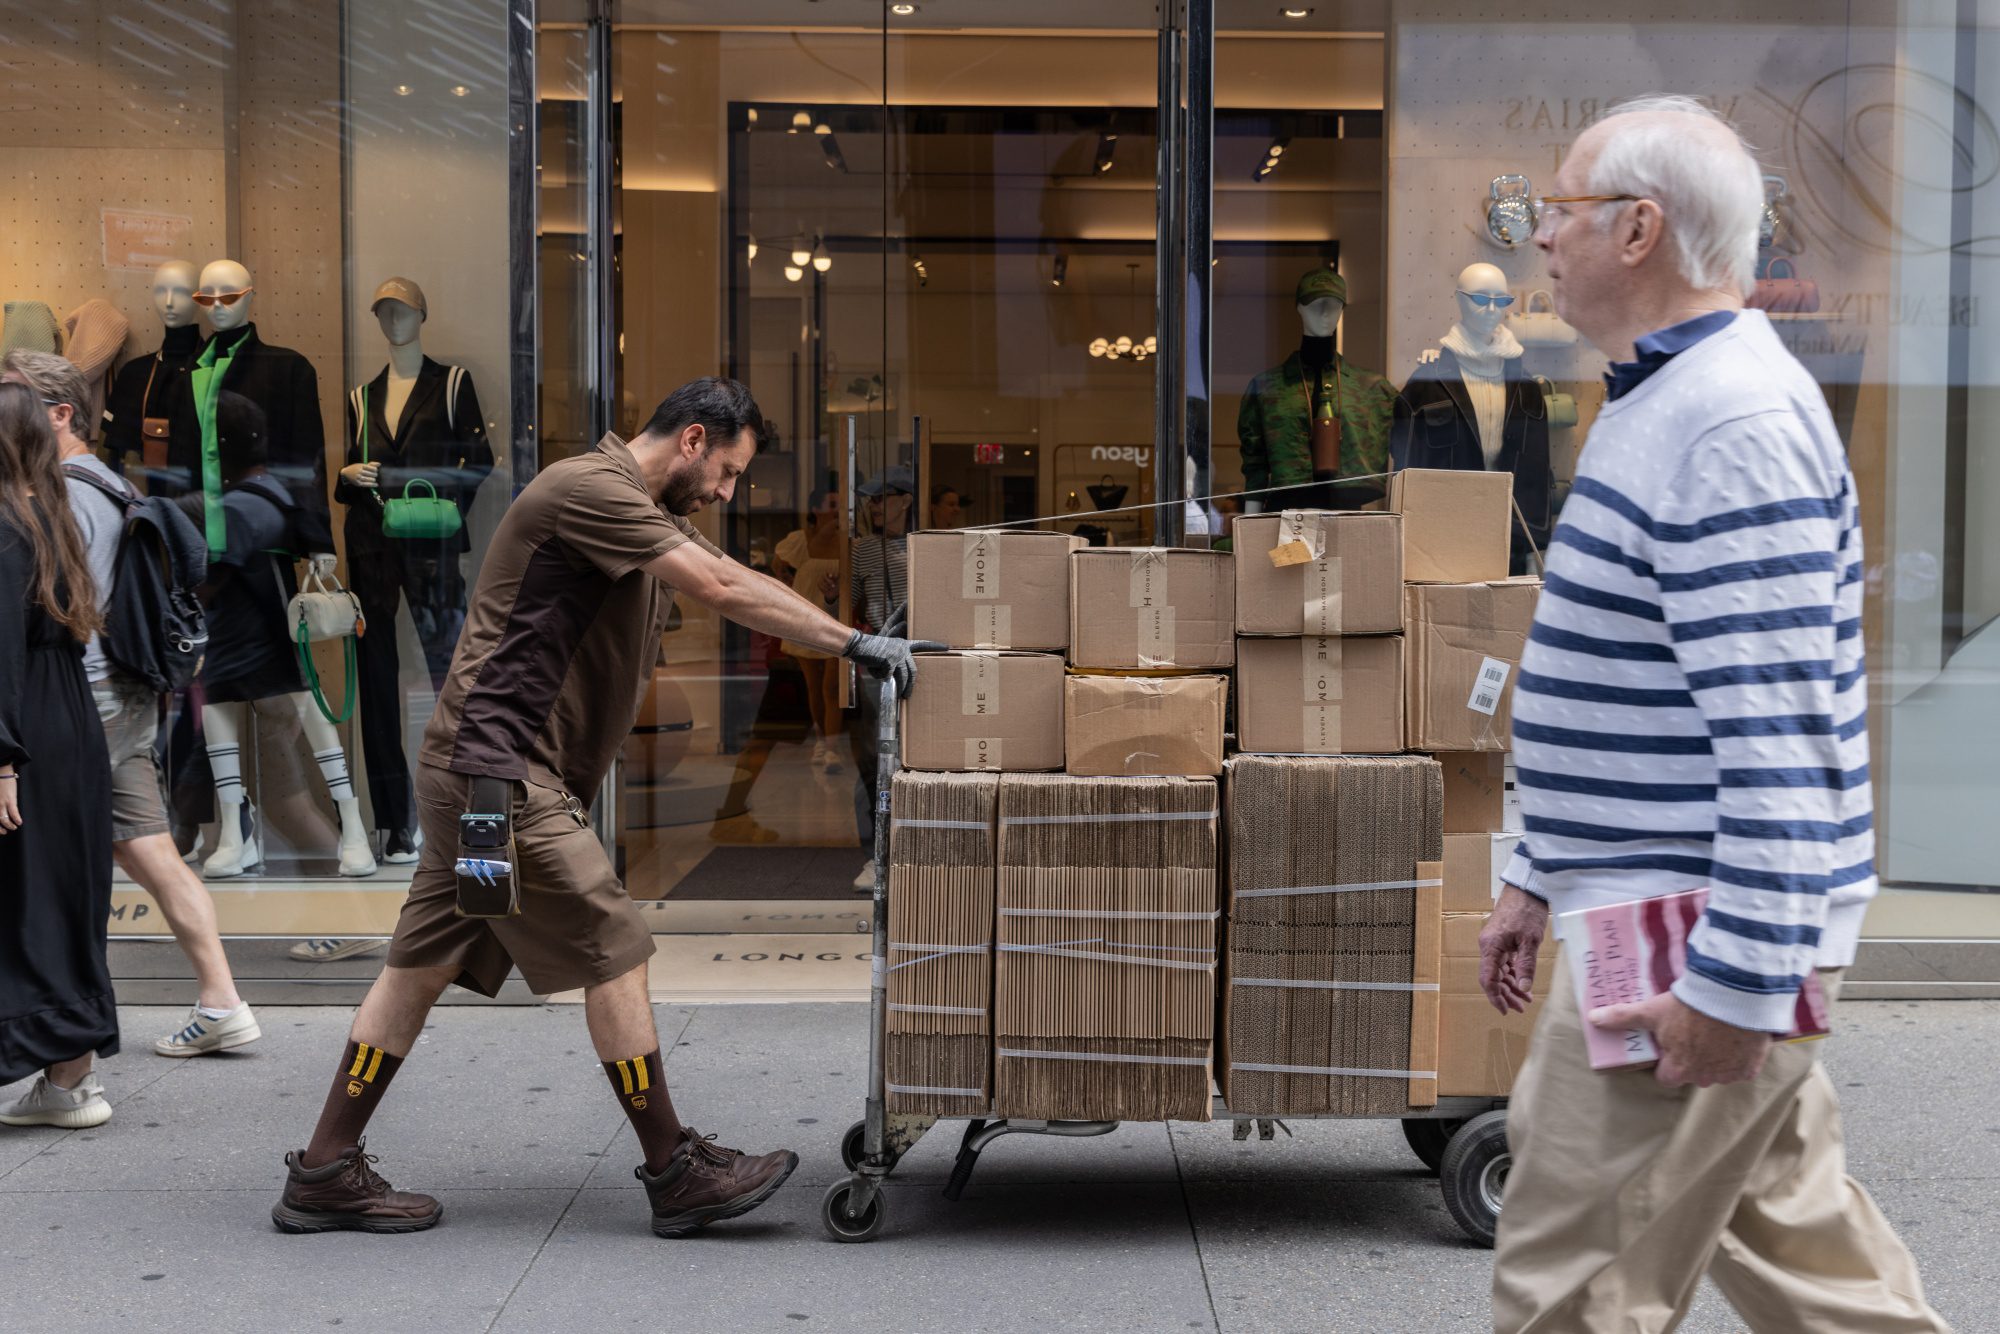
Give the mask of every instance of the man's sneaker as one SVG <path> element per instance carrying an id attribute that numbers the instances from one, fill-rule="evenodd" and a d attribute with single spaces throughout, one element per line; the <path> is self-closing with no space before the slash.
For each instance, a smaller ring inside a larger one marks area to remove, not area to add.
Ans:
<path id="1" fill-rule="evenodd" d="M 634 1171 L 646 1190 L 652 1208 L 652 1229 L 657 1236 L 668 1238 L 687 1235 L 713 1222 L 746 1214 L 770 1198 L 798 1166 L 797 1154 L 782 1150 L 753 1158 L 713 1143 L 714 1136 L 703 1137 L 690 1128 L 669 1164 L 656 1176 L 648 1175 L 643 1164 Z"/>
<path id="2" fill-rule="evenodd" d="M 387 864 L 397 865 L 412 864 L 419 860 L 422 843 L 422 832 L 396 831 L 387 836 L 382 860 Z"/>
<path id="3" fill-rule="evenodd" d="M 155 1053 L 167 1057 L 183 1058 L 232 1049 L 259 1040 L 261 1029 L 249 1003 L 243 1002 L 221 1019 L 214 1019 L 203 1015 L 199 1005 L 191 1007 L 186 1024 L 179 1030 L 155 1041 Z"/>
<path id="4" fill-rule="evenodd" d="M 339 1159 L 318 1168 L 302 1167 L 303 1150 L 284 1155 L 289 1177 L 279 1202 L 272 1210 L 273 1221 L 280 1230 L 295 1235 L 348 1230 L 376 1233 L 409 1233 L 433 1227 L 442 1217 L 442 1204 L 431 1196 L 395 1190 L 370 1167 L 376 1158 L 365 1153 L 365 1143 L 345 1151 Z"/>
<path id="5" fill-rule="evenodd" d="M 12 1103 L 0 1108 L 0 1124 L 15 1126 L 48 1126 L 70 1129 L 88 1128 L 104 1124 L 112 1117 L 113 1109 L 106 1099 L 99 1078 L 94 1072 L 85 1075 L 74 1088 L 65 1090 L 52 1085 L 45 1075 L 40 1075 L 27 1093 Z"/>
<path id="6" fill-rule="evenodd" d="M 288 957 L 298 961 L 319 963 L 336 961 L 373 952 L 381 948 L 382 942 L 378 939 L 349 939 L 317 938 L 302 941 L 288 950 Z"/>

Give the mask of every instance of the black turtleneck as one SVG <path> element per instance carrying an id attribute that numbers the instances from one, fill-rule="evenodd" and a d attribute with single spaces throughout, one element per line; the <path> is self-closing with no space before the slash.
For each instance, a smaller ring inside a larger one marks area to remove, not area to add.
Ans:
<path id="1" fill-rule="evenodd" d="M 1335 353 L 1333 336 L 1302 335 L 1299 352 L 1303 367 L 1316 382 L 1318 372 L 1333 364 Z"/>
<path id="2" fill-rule="evenodd" d="M 161 347 L 158 354 L 163 361 L 170 364 L 180 360 L 190 363 L 198 356 L 202 342 L 199 325 L 190 324 L 177 327 L 164 329 Z"/>

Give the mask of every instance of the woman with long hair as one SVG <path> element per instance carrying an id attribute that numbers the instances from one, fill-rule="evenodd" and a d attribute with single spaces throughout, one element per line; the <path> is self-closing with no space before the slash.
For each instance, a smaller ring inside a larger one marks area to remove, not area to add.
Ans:
<path id="1" fill-rule="evenodd" d="M 26 386 L 0 382 L 0 1086 L 43 1072 L 22 1096 L 0 1102 L 0 1124 L 78 1128 L 103 1124 L 112 1114 L 92 1067 L 93 1057 L 117 1052 L 119 1031 L 106 955 L 111 889 L 111 801 L 108 753 L 83 665 L 83 649 L 101 621 L 82 536 L 71 513 L 56 440 L 42 403 Z"/>

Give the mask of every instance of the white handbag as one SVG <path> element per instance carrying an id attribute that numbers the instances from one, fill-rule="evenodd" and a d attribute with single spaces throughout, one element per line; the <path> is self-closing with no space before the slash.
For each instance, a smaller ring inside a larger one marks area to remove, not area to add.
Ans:
<path id="1" fill-rule="evenodd" d="M 358 598 L 340 585 L 337 578 L 321 576 L 317 569 L 310 569 L 306 583 L 288 603 L 287 625 L 295 641 L 303 628 L 305 638 L 312 643 L 360 634 L 363 618 Z"/>
<path id="2" fill-rule="evenodd" d="M 1507 325 L 1524 347 L 1564 347 L 1575 345 L 1577 332 L 1555 312 L 1552 294 L 1548 289 L 1536 289 L 1528 294 L 1522 309 L 1508 318 Z M 1538 298 L 1544 305 L 1543 310 L 1535 308 Z"/>

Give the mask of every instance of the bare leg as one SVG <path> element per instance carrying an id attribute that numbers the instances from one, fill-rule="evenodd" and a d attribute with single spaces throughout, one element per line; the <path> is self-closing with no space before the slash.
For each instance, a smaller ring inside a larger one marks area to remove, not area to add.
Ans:
<path id="1" fill-rule="evenodd" d="M 58 1088 L 66 1090 L 74 1089 L 79 1082 L 92 1071 L 95 1053 L 87 1053 L 82 1056 L 67 1061 L 55 1063 L 47 1067 L 46 1074 L 50 1082 Z"/>
<path id="2" fill-rule="evenodd" d="M 654 1050 L 660 1044 L 649 995 L 647 964 L 643 963 L 617 978 L 585 988 L 585 1017 L 595 1051 L 602 1061 L 615 1061 Z"/>
<path id="3" fill-rule="evenodd" d="M 204 885 L 179 855 L 169 834 L 153 834 L 113 844 L 113 855 L 119 866 L 158 903 L 175 937 L 196 973 L 199 1004 L 214 1010 L 232 1010 L 241 1002 L 219 935 L 213 903 Z"/>
<path id="4" fill-rule="evenodd" d="M 810 716 L 816 732 L 816 745 L 829 746 L 832 740 L 831 724 L 824 703 L 825 696 L 824 683 L 829 673 L 829 659 L 800 658 L 799 664 L 806 688 Z"/>
<path id="5" fill-rule="evenodd" d="M 430 968 L 404 968 L 391 965 L 383 969 L 357 1011 L 350 1033 L 353 1039 L 385 1050 L 399 1058 L 408 1054 L 437 998 L 459 972 L 454 964 Z"/>

